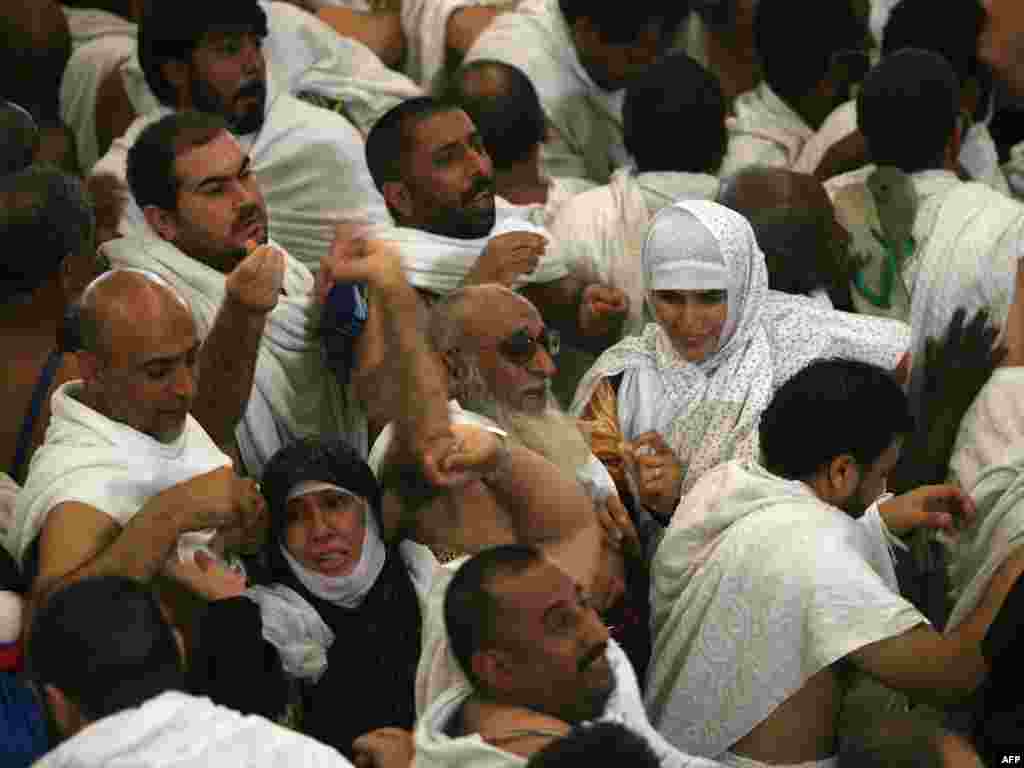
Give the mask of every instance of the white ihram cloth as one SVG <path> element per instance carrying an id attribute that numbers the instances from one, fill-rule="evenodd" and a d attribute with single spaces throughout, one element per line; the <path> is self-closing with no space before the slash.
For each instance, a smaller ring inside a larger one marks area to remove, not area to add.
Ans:
<path id="1" fill-rule="evenodd" d="M 256 133 L 238 138 L 242 151 L 248 153 L 266 204 L 271 233 L 291 255 L 310 268 L 316 269 L 331 245 L 336 222 L 352 216 L 379 221 L 387 221 L 383 201 L 373 186 L 365 160 L 363 139 L 354 126 L 340 115 L 304 102 L 285 92 L 273 78 L 268 78 L 266 122 Z M 92 170 L 94 174 L 109 173 L 126 183 L 127 153 L 145 127 L 171 113 L 170 109 L 162 107 L 136 119 Z M 145 236 L 153 234 L 134 199 L 129 196 L 120 224 L 121 234 Z"/>
<path id="2" fill-rule="evenodd" d="M 59 92 L 60 117 L 75 135 L 79 167 L 87 174 L 99 157 L 95 123 L 97 91 L 104 79 L 119 68 L 121 64 L 136 53 L 136 25 L 117 15 L 96 9 L 80 9 L 61 6 L 69 25 L 72 41 L 72 54 L 65 69 Z"/>
<path id="3" fill-rule="evenodd" d="M 890 539 L 874 504 L 857 522 L 839 509 L 820 501 L 806 484 L 773 476 L 756 464 L 731 461 L 707 473 L 681 503 L 651 565 L 653 646 L 646 698 L 647 709 L 656 728 L 677 747 L 709 758 L 722 755 L 804 685 L 810 677 L 865 645 L 901 634 L 927 620 L 900 595 L 889 548 Z"/>
<path id="4" fill-rule="evenodd" d="M 644 270 L 699 267 L 727 272 L 728 314 L 717 351 L 697 364 L 681 358 L 666 331 L 654 322 L 646 326 L 642 335 L 625 339 L 603 353 L 580 382 L 570 412 L 581 415 L 601 380 L 623 374 L 618 393 L 618 418 L 625 440 L 633 440 L 649 430 L 659 431 L 683 467 L 683 495 L 709 469 L 731 458 L 750 458 L 756 456 L 758 420 L 779 386 L 816 359 L 839 357 L 872 363 L 888 370 L 895 369 L 909 346 L 910 334 L 905 323 L 835 311 L 813 298 L 769 291 L 766 263 L 749 224 L 741 215 L 710 201 L 692 201 L 675 204 L 656 215 L 643 250 Z M 705 253 L 690 243 L 680 213 L 693 215 L 718 246 L 716 254 Z"/>
<path id="5" fill-rule="evenodd" d="M 120 526 L 126 526 L 152 496 L 203 473 L 231 464 L 230 458 L 221 451 L 192 416 L 187 416 L 184 431 L 172 443 L 163 443 L 122 423 L 111 420 L 78 400 L 83 382 L 64 383 L 51 397 L 52 414 L 44 442 L 33 455 L 25 483 L 17 498 L 14 523 L 7 542 L 9 550 L 21 563 L 29 546 L 41 530 L 50 511 L 61 503 L 76 502 L 91 506 L 109 516 Z"/>
<path id="6" fill-rule="evenodd" d="M 415 732 L 415 757 L 412 768 L 510 768 L 524 766 L 527 760 L 497 748 L 484 741 L 479 734 L 452 738 L 444 732 L 464 703 L 474 693 L 466 683 L 455 685 L 442 693 L 419 718 Z M 614 675 L 616 687 L 607 704 L 604 712 L 597 722 L 614 722 L 629 729 L 644 739 L 658 758 L 663 768 L 718 768 L 718 763 L 686 754 L 673 747 L 651 725 L 644 710 L 636 675 L 627 657 L 615 640 L 609 639 L 606 655 Z"/>
<path id="7" fill-rule="evenodd" d="M 726 119 L 729 136 L 727 152 L 720 169 L 720 175 L 724 177 L 746 167 L 754 165 L 794 169 L 804 148 L 815 132 L 804 120 L 770 88 L 765 81 L 753 89 L 741 94 L 735 99 L 734 108 L 735 115 Z"/>
<path id="8" fill-rule="evenodd" d="M 1005 194 L 1010 194 L 1009 185 L 1000 165 L 997 148 L 985 121 L 973 123 L 962 140 L 958 161 L 973 179 Z M 793 170 L 805 173 L 813 173 L 831 146 L 853 133 L 858 127 L 855 101 L 851 100 L 836 108 L 806 144 Z"/>
<path id="9" fill-rule="evenodd" d="M 137 707 L 126 709 L 90 724 L 35 763 L 35 768 L 200 768 L 280 768 L 285 765 L 300 768 L 351 768 L 351 763 L 333 749 L 297 732 L 254 715 L 246 716 L 203 698 L 168 690 Z"/>
<path id="10" fill-rule="evenodd" d="M 495 197 L 495 226 L 485 238 L 457 238 L 438 235 L 424 230 L 393 226 L 378 228 L 373 235 L 378 239 L 394 243 L 401 252 L 406 278 L 413 287 L 444 295 L 456 290 L 463 282 L 483 252 L 491 238 L 507 233 L 519 231 L 536 233 L 548 237 L 547 247 L 534 271 L 517 279 L 516 288 L 528 283 L 547 283 L 565 277 L 568 273 L 561 250 L 561 244 L 551 238 L 546 230 L 530 221 L 534 214 L 530 206 L 516 206 Z"/>
<path id="11" fill-rule="evenodd" d="M 559 9 L 558 0 L 524 0 L 514 11 L 500 14 L 480 36 L 466 56 L 466 62 L 481 59 L 495 59 L 518 67 L 529 77 L 537 91 L 548 122 L 556 129 L 556 134 L 543 145 L 542 154 L 545 171 L 552 176 L 582 176 L 604 184 L 614 169 L 628 163 L 628 155 L 623 144 L 622 113 L 624 90 L 608 92 L 594 83 L 579 60 L 569 28 Z"/>
<path id="12" fill-rule="evenodd" d="M 284 293 L 268 316 L 258 350 L 253 386 L 245 411 L 235 433 L 245 468 L 251 476 L 260 477 L 267 461 L 281 448 L 305 436 L 327 434 L 343 437 L 361 456 L 367 453 L 366 415 L 347 389 L 340 385 L 335 375 L 324 365 L 319 337 L 320 307 L 313 294 L 313 275 L 306 267 L 286 254 Z M 206 336 L 225 297 L 225 275 L 189 257 L 168 242 L 154 238 L 119 238 L 104 244 L 103 251 L 114 266 L 151 270 L 167 280 L 190 304 L 201 334 Z"/>
<path id="13" fill-rule="evenodd" d="M 982 470 L 970 492 L 977 508 L 977 517 L 973 525 L 961 532 L 956 541 L 952 543 L 949 570 L 952 591 L 957 600 L 946 626 L 946 632 L 952 632 L 966 619 L 981 600 L 996 570 L 1014 551 L 1024 545 L 1024 444 L 1018 442 L 1002 462 Z"/>
<path id="14" fill-rule="evenodd" d="M 1024 443 L 1024 367 L 997 367 L 962 419 L 950 463 L 950 481 L 958 483 L 965 491 L 972 492 L 982 472 L 990 467 L 1005 464 L 1013 450 Z"/>
<path id="15" fill-rule="evenodd" d="M 710 175 L 673 172 L 635 173 L 628 169 L 618 169 L 609 183 L 580 194 L 563 204 L 550 226 L 551 233 L 561 243 L 569 272 L 588 283 L 597 282 L 623 290 L 629 298 L 630 308 L 623 330 L 623 336 L 641 334 L 646 320 L 641 258 L 641 250 L 651 218 L 661 209 L 678 201 L 693 199 L 715 199 L 720 186 L 718 178 Z"/>

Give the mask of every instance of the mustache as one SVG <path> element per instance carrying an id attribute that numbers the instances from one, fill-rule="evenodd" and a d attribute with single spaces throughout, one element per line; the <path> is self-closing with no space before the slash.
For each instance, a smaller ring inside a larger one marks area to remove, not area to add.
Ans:
<path id="1" fill-rule="evenodd" d="M 266 216 L 259 206 L 254 204 L 250 204 L 240 210 L 239 214 L 236 220 L 236 229 L 241 230 L 246 228 L 253 223 L 257 222 L 266 226 Z"/>
<path id="2" fill-rule="evenodd" d="M 468 192 L 464 194 L 462 200 L 463 204 L 468 204 L 476 197 L 484 193 L 494 194 L 495 188 L 495 183 L 493 177 L 487 176 L 479 176 L 473 184 Z"/>
<path id="3" fill-rule="evenodd" d="M 245 82 L 240 86 L 236 94 L 236 100 L 247 97 L 265 98 L 266 90 L 266 85 L 264 81 L 260 79 L 255 79 Z"/>
<path id="4" fill-rule="evenodd" d="M 579 671 L 582 672 L 600 657 L 604 655 L 607 649 L 607 643 L 599 643 L 580 659 L 578 666 Z"/>

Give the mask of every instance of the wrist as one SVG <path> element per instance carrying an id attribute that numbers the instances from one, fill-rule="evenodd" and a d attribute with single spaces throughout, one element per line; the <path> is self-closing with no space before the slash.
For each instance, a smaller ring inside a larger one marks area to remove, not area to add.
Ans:
<path id="1" fill-rule="evenodd" d="M 262 323 L 270 312 L 276 307 L 277 300 L 268 305 L 251 303 L 244 300 L 230 289 L 225 292 L 225 298 L 222 304 L 222 311 L 227 313 L 234 319 L 256 323 Z"/>

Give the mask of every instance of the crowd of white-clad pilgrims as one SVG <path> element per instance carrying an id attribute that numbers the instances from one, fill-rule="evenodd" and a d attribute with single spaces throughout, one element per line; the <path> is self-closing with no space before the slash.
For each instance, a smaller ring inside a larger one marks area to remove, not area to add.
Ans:
<path id="1" fill-rule="evenodd" d="M 1004 0 L 2 0 L 0 66 L 0 355 L 0 765 L 4 768 L 583 768 L 759 768 L 1001 768 L 1024 759 L 1024 295 L 1024 5 Z"/>

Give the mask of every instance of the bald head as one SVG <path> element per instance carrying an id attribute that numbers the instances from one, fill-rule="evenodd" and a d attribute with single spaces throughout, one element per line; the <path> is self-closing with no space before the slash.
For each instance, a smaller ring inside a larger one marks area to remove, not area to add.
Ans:
<path id="1" fill-rule="evenodd" d="M 459 289 L 441 299 L 432 307 L 428 334 L 431 344 L 437 352 L 442 353 L 463 347 L 466 343 L 479 337 L 489 326 L 494 312 L 506 307 L 514 306 L 537 311 L 529 300 L 506 287 L 497 283 L 471 286 Z"/>
<path id="2" fill-rule="evenodd" d="M 169 315 L 174 316 L 185 314 L 191 319 L 191 311 L 184 299 L 164 280 L 156 274 L 134 269 L 116 269 L 103 273 L 85 288 L 79 303 L 80 344 L 83 350 L 108 359 L 119 336 L 143 324 Z"/>
<path id="3" fill-rule="evenodd" d="M 849 236 L 836 219 L 833 207 L 822 184 L 811 175 L 778 168 L 751 167 L 740 171 L 724 182 L 719 198 L 720 203 L 738 212 L 749 220 L 766 260 L 771 288 L 789 293 L 808 294 L 821 289 L 838 290 L 844 279 L 843 268 Z"/>

